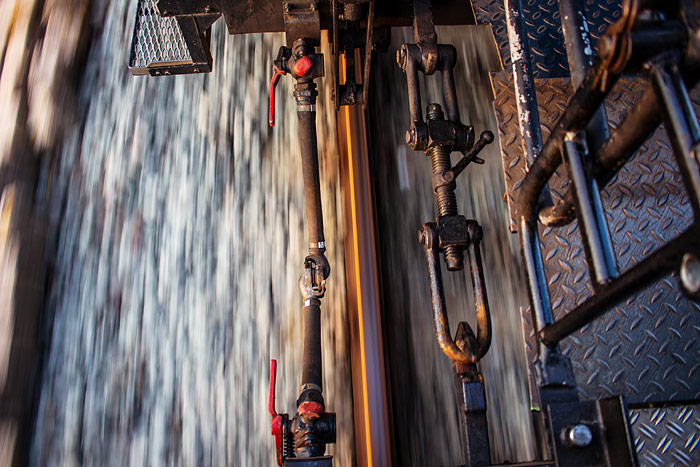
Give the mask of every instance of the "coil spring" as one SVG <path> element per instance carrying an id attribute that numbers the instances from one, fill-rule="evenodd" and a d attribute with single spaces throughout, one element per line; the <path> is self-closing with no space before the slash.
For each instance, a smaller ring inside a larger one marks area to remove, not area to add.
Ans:
<path id="1" fill-rule="evenodd" d="M 295 453 L 294 440 L 292 433 L 286 430 L 285 430 L 283 438 L 284 438 L 283 450 L 283 454 L 285 458 L 291 458 L 295 457 Z"/>

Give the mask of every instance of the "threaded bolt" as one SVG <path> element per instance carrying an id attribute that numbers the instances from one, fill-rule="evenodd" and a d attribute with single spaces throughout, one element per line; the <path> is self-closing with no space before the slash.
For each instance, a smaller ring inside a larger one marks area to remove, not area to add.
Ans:
<path id="1" fill-rule="evenodd" d="M 443 186 L 436 188 L 436 202 L 439 216 L 458 215 L 456 196 L 454 190 L 454 184 Z M 433 175 L 441 174 L 451 168 L 450 148 L 443 146 L 431 146 L 426 153 L 431 157 L 432 171 Z M 444 255 L 448 270 L 461 270 L 463 267 L 463 252 L 458 246 L 448 246 L 444 248 Z M 444 120 L 444 114 L 439 104 L 433 103 L 428 106 L 426 112 L 429 121 Z"/>

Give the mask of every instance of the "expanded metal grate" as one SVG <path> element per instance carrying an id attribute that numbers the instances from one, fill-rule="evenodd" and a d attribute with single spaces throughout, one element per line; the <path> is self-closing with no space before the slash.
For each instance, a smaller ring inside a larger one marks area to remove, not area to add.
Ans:
<path id="1" fill-rule="evenodd" d="M 172 66 L 193 64 L 192 59 L 183 35 L 176 19 L 172 18 L 161 17 L 156 8 L 156 0 L 138 0 L 137 15 L 132 42 L 129 64 L 129 68 L 132 73 L 138 75 L 149 74 L 149 68 L 166 68 Z"/>

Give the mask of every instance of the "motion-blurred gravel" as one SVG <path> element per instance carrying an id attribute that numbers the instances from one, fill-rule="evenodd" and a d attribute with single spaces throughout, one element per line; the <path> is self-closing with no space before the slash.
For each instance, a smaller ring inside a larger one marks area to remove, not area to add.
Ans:
<path id="1" fill-rule="evenodd" d="M 137 1 L 32 0 L 43 8 L 26 89 L 28 139 L 41 164 L 36 207 L 50 222 L 47 250 L 51 272 L 46 299 L 44 327 L 45 356 L 32 443 L 32 465 L 97 465 L 274 466 L 274 450 L 266 407 L 269 357 L 279 359 L 277 411 L 293 411 L 301 365 L 301 301 L 297 286 L 305 251 L 304 206 L 291 79 L 283 80 L 279 88 L 276 129 L 267 128 L 267 95 L 272 61 L 284 35 L 228 36 L 222 20 L 213 29 L 214 72 L 207 76 L 131 77 L 126 67 Z M 461 463 L 454 393 L 448 360 L 441 354 L 434 339 L 423 251 L 416 239 L 417 227 L 435 217 L 427 159 L 402 144 L 409 118 L 404 77 L 394 63 L 393 52 L 411 33 L 395 31 L 390 52 L 376 60 L 372 113 L 372 158 L 377 198 L 389 360 L 398 467 Z M 458 191 L 461 212 L 485 226 L 484 255 L 495 332 L 492 349 L 484 362 L 495 460 L 528 459 L 530 452 L 524 375 L 514 370 L 523 367 L 518 306 L 523 303 L 514 237 L 507 233 L 500 163 L 495 143 L 486 153 L 487 165 L 468 169 Z M 328 75 L 322 82 L 317 119 L 320 142 L 322 193 L 329 259 L 333 269 L 323 307 L 324 383 L 329 409 L 338 413 L 339 442 L 329 448 L 339 466 L 354 465 L 349 339 L 346 319 L 342 213 L 338 154 Z M 457 82 L 463 117 L 480 130 L 495 129 L 486 72 L 497 64 L 487 31 L 439 29 L 440 43 L 454 43 L 460 52 Z M 468 279 L 447 279 L 448 307 L 453 324 L 472 303 Z M 2 18 L 12 18 L 8 0 L 2 0 Z M 84 62 L 75 55 L 81 47 L 89 51 Z M 438 89 L 428 84 L 425 91 L 434 96 Z M 10 87 L 3 74 L 0 92 Z"/>

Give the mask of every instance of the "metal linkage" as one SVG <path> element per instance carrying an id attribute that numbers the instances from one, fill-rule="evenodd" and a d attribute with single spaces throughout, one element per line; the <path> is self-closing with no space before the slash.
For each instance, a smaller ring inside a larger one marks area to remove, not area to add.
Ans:
<path id="1" fill-rule="evenodd" d="M 465 442 L 464 451 L 468 466 L 490 465 L 490 458 L 483 379 L 476 365 L 489 349 L 491 338 L 491 324 L 479 245 L 483 236 L 481 226 L 474 220 L 469 220 L 459 214 L 455 192 L 457 178 L 471 162 L 484 164 L 477 154 L 495 138 L 490 131 L 484 131 L 475 144 L 473 127 L 461 124 L 454 78 L 457 51 L 452 45 L 438 44 L 428 0 L 414 0 L 414 29 L 416 44 L 403 44 L 397 54 L 397 63 L 407 76 L 411 127 L 406 133 L 406 142 L 412 149 L 422 151 L 431 158 L 433 190 L 435 194 L 438 214 L 436 221 L 424 224 L 420 230 L 420 241 L 425 251 L 429 275 L 435 331 L 440 348 L 452 361 L 456 387 L 460 402 L 460 418 Z M 467 255 L 475 301 L 477 331 L 476 336 L 467 322 L 460 322 L 455 337 L 451 335 L 445 302 L 439 259 L 440 250 L 443 254 L 448 271 L 461 271 L 464 267 L 464 251 Z M 418 72 L 430 75 L 439 70 L 442 80 L 446 113 L 440 104 L 432 103 L 427 108 L 425 121 L 422 112 Z M 452 166 L 450 156 L 456 150 L 464 155 L 456 165 Z"/>
<path id="2" fill-rule="evenodd" d="M 302 375 L 300 394 L 297 400 L 297 412 L 291 420 L 286 414 L 278 415 L 274 410 L 274 372 L 276 365 L 271 365 L 270 402 L 270 414 L 272 418 L 272 433 L 276 441 L 277 460 L 279 465 L 332 465 L 331 457 L 324 456 L 326 444 L 336 442 L 336 414 L 326 412 L 322 390 L 321 301 L 326 289 L 326 280 L 330 273 L 330 267 L 325 254 L 326 250 L 321 206 L 316 127 L 316 99 L 317 93 L 314 79 L 324 76 L 323 55 L 315 53 L 316 39 L 301 38 L 294 41 L 292 49 L 282 46 L 274 63 L 274 74 L 271 82 L 270 111 L 270 126 L 274 125 L 274 91 L 281 75 L 291 74 L 295 80 L 294 93 L 296 100 L 303 175 L 309 235 L 309 255 L 305 258 L 304 272 L 300 278 L 299 285 L 304 304 L 303 311 L 304 329 Z M 305 21 L 315 11 L 299 2 L 295 2 L 296 13 L 303 12 L 302 17 Z"/>

